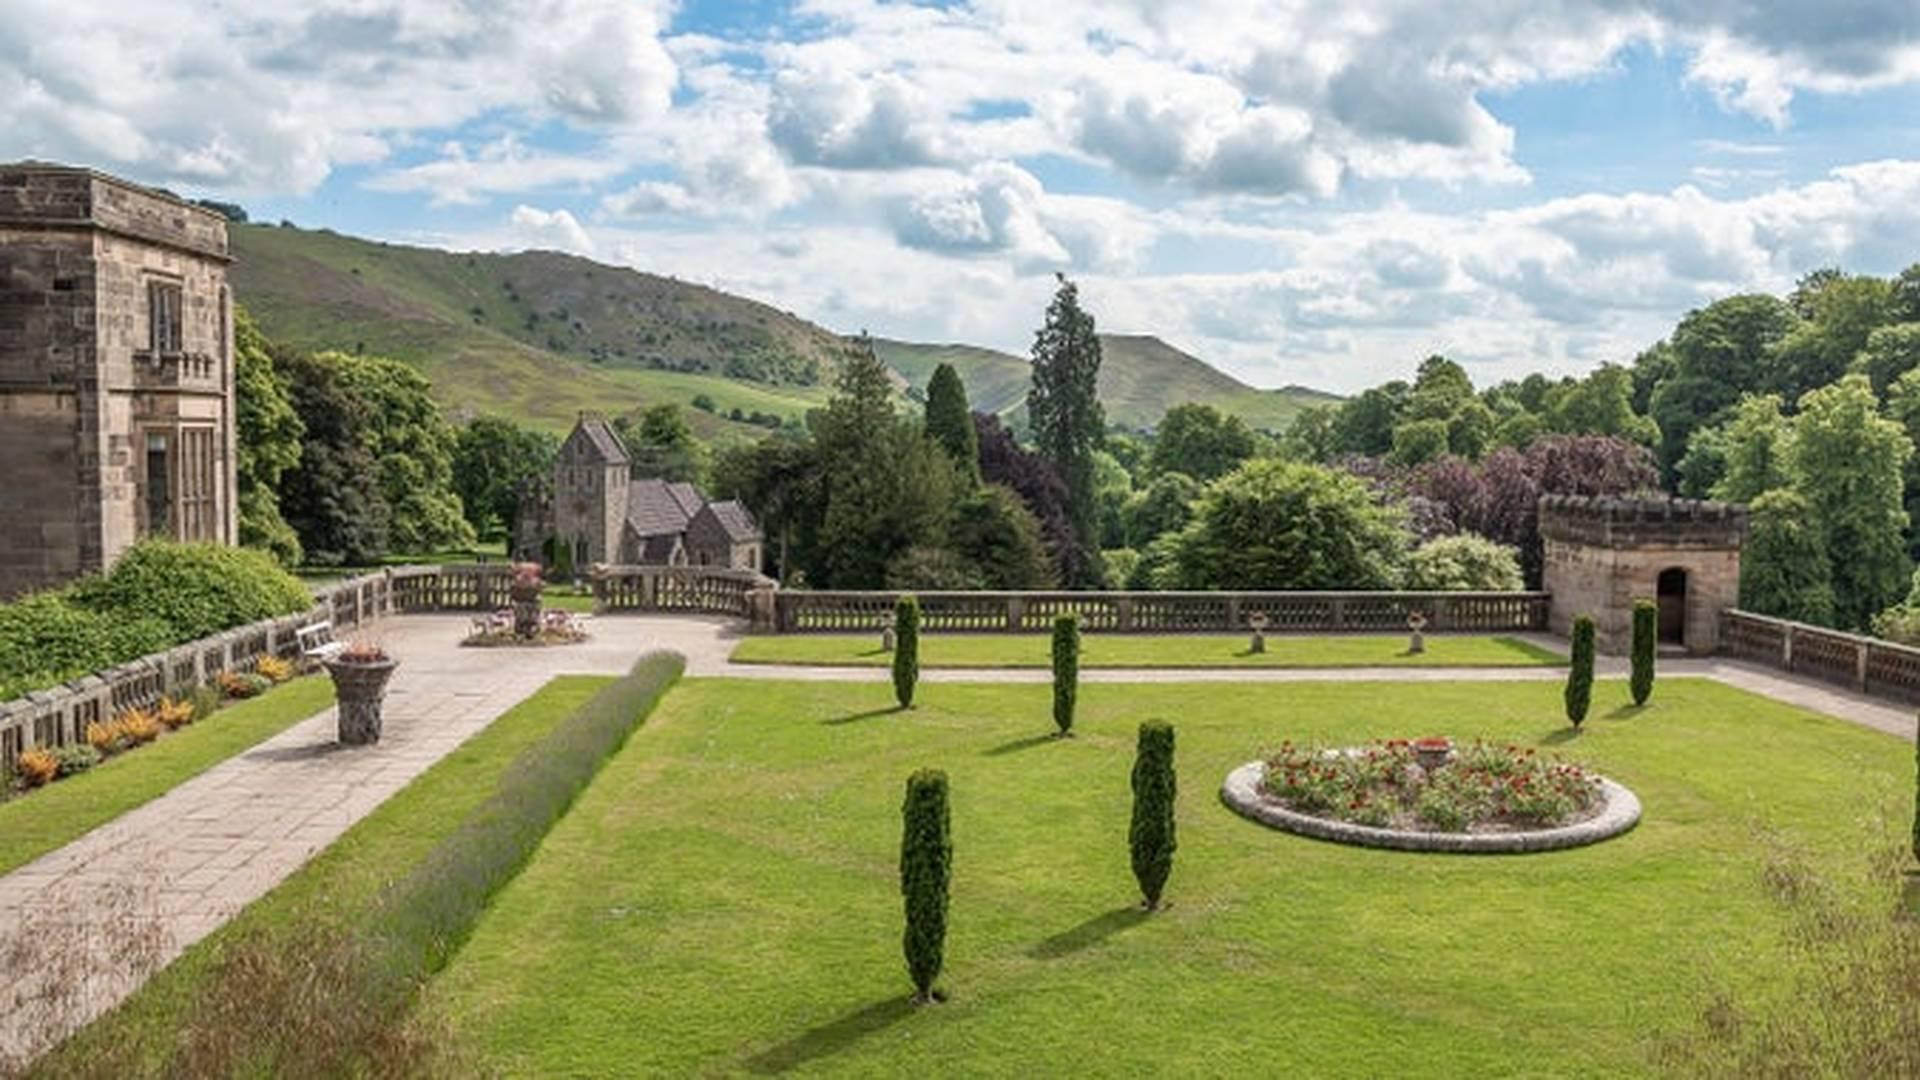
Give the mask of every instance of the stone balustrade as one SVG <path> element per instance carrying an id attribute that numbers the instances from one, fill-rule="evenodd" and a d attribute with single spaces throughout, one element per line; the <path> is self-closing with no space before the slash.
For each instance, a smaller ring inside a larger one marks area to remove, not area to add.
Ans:
<path id="1" fill-rule="evenodd" d="M 236 627 L 0 704 L 0 776 L 9 775 L 18 754 L 32 747 L 69 745 L 83 740 L 87 724 L 108 721 L 125 710 L 152 707 L 165 695 L 179 698 L 214 682 L 223 671 L 249 671 L 260 658 L 271 655 L 291 659 L 299 656 L 298 629 L 315 621 L 331 621 L 339 634 L 367 625 L 393 610 L 392 574 L 383 572 L 350 579 L 315 590 L 315 606 L 309 611 Z"/>
<path id="2" fill-rule="evenodd" d="M 1858 692 L 1910 702 L 1920 702 L 1920 649 L 1874 638 L 1731 609 L 1723 613 L 1719 649 L 1725 655 L 1851 688 Z"/>
<path id="3" fill-rule="evenodd" d="M 1428 617 L 1427 632 L 1521 632 L 1545 629 L 1549 594 L 1532 592 L 1052 592 L 935 591 L 915 593 L 921 605 L 923 632 L 1045 632 L 1058 614 L 1078 615 L 1083 631 L 1116 633 L 1237 632 L 1248 630 L 1251 615 L 1265 615 L 1267 633 L 1404 632 L 1414 611 Z M 785 633 L 868 631 L 890 619 L 899 591 L 782 590 L 773 594 L 774 630 Z"/>

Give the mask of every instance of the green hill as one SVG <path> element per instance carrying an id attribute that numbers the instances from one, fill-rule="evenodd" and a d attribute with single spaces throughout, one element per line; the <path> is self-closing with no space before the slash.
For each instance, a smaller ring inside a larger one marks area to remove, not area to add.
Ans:
<path id="1" fill-rule="evenodd" d="M 1257 429 L 1281 432 L 1305 406 L 1341 400 L 1335 395 L 1300 387 L 1258 390 L 1153 336 L 1101 334 L 1102 352 L 1099 393 L 1110 423 L 1132 428 L 1152 428 L 1172 405 L 1189 402 L 1209 404 L 1238 416 Z M 1017 418 L 1022 410 L 1029 381 L 1027 359 L 970 345 L 931 345 L 877 339 L 875 348 L 883 360 L 906 377 L 912 386 L 923 391 L 936 365 L 950 362 L 961 375 L 974 408 Z"/>
<path id="2" fill-rule="evenodd" d="M 491 411 L 554 429 L 564 429 L 582 409 L 618 414 L 663 401 L 711 400 L 714 412 L 688 411 L 701 436 L 764 433 L 766 426 L 727 420 L 731 411 L 796 419 L 824 400 L 843 342 L 834 334 L 774 308 L 712 289 L 552 252 L 460 253 L 379 243 L 324 231 L 235 225 L 230 231 L 236 262 L 231 274 L 235 293 L 271 338 L 307 349 L 335 348 L 384 354 L 411 363 L 434 381 L 436 394 L 455 416 Z"/>
<path id="3" fill-rule="evenodd" d="M 306 349 L 356 350 L 391 356 L 416 366 L 433 381 L 436 395 L 456 418 L 490 412 L 556 430 L 567 428 L 581 410 L 621 415 L 664 400 L 683 404 L 697 433 L 707 439 L 763 435 L 771 422 L 797 419 L 824 401 L 847 340 L 793 314 L 705 287 L 553 252 L 463 253 L 367 241 L 326 230 L 232 225 L 233 288 L 270 338 Z M 1256 390 L 1153 337 L 1104 335 L 1100 392 L 1112 423 L 1151 427 L 1172 404 L 1203 401 L 1238 414 L 1255 427 L 1279 431 L 1304 404 L 1336 398 L 1305 389 Z M 974 408 L 1019 418 L 1029 381 L 1026 359 L 986 348 L 876 340 L 877 353 L 908 384 L 922 390 L 938 362 L 952 362 L 966 381 Z"/>

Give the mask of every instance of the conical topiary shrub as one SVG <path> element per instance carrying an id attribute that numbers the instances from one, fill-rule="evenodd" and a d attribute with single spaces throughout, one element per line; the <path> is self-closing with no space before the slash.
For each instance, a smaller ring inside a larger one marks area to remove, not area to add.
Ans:
<path id="1" fill-rule="evenodd" d="M 1632 615 L 1632 628 L 1630 690 L 1633 702 L 1637 706 L 1644 705 L 1650 696 L 1654 685 L 1657 639 L 1658 607 L 1653 600 L 1641 599 L 1635 602 Z"/>
<path id="2" fill-rule="evenodd" d="M 1053 699 L 1053 717 L 1061 737 L 1071 736 L 1077 697 L 1077 683 L 1079 664 L 1080 640 L 1077 615 L 1063 614 L 1055 618 L 1052 639 Z"/>
<path id="3" fill-rule="evenodd" d="M 906 595 L 899 598 L 895 607 L 895 641 L 892 662 L 892 677 L 899 707 L 903 709 L 912 707 L 918 677 L 918 633 L 920 621 L 920 609 L 916 596 Z"/>
<path id="4" fill-rule="evenodd" d="M 903 832 L 900 862 L 901 889 L 905 908 L 904 952 L 917 1003 L 933 1002 L 933 983 L 942 970 L 949 901 L 952 845 L 951 841 L 947 775 L 940 770 L 921 769 L 908 778 L 903 809 Z"/>
<path id="5" fill-rule="evenodd" d="M 1132 865 L 1147 910 L 1157 910 L 1165 883 L 1169 877 L 1176 847 L 1175 830 L 1176 776 L 1174 766 L 1174 729 L 1164 721 L 1148 720 L 1139 727 L 1135 765 L 1132 773 L 1133 813 L 1129 837 Z"/>
<path id="6" fill-rule="evenodd" d="M 1570 669 L 1564 695 L 1566 715 L 1577 730 L 1590 710 L 1594 675 L 1595 651 L 1595 628 L 1592 618 L 1580 615 L 1573 622 L 1571 630 L 1571 646 Z"/>

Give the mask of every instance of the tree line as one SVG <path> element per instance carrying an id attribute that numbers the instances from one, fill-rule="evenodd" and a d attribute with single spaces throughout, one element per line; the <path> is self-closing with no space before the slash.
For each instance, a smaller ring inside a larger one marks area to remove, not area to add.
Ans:
<path id="1" fill-rule="evenodd" d="M 1705 304 L 1628 364 L 1605 364 L 1581 378 L 1526 377 L 1477 388 L 1462 363 L 1442 356 L 1343 402 L 1305 409 L 1284 432 L 1259 431 L 1209 405 L 1173 404 L 1152 432 L 1108 430 L 1096 393 L 1101 345 L 1074 283 L 1062 277 L 1035 337 L 1026 407 L 1005 417 L 972 412 L 959 372 L 941 364 L 919 403 L 910 401 L 864 337 L 850 341 L 826 405 L 757 440 L 705 446 L 677 405 L 659 404 L 615 419 L 641 474 L 692 480 L 748 504 L 768 532 L 768 569 L 791 585 L 846 588 L 1381 588 L 1502 589 L 1539 585 L 1542 557 L 1536 510 L 1541 495 L 1655 492 L 1747 502 L 1753 510 L 1740 602 L 1752 611 L 1920 639 L 1920 596 L 1908 601 L 1919 540 L 1909 511 L 1920 498 L 1920 265 L 1888 279 L 1819 270 L 1784 297 L 1745 293 Z M 366 563 L 389 551 L 435 551 L 510 532 L 523 488 L 550 475 L 555 439 L 494 416 L 451 425 L 432 404 L 424 378 L 391 360 L 337 353 L 300 354 L 270 345 L 243 319 L 240 338 L 241 516 L 246 541 L 314 562 Z"/>

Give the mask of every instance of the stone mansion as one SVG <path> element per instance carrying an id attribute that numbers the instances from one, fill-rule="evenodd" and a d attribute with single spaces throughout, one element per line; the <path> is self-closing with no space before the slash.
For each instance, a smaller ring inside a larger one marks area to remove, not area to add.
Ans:
<path id="1" fill-rule="evenodd" d="M 167 194 L 82 168 L 28 162 L 0 165 L 0 600 L 105 568 L 143 535 L 233 543 L 236 538 L 234 381 L 226 219 Z"/>
<path id="2" fill-rule="evenodd" d="M 597 563 L 621 565 L 678 565 L 760 570 L 764 545 L 763 532 L 743 505 L 733 500 L 711 501 L 693 484 L 632 476 L 632 463 L 621 440 L 604 419 L 582 416 L 559 450 L 550 486 L 523 493 L 514 542 L 514 557 L 551 563 L 563 554 L 578 572 Z"/>

